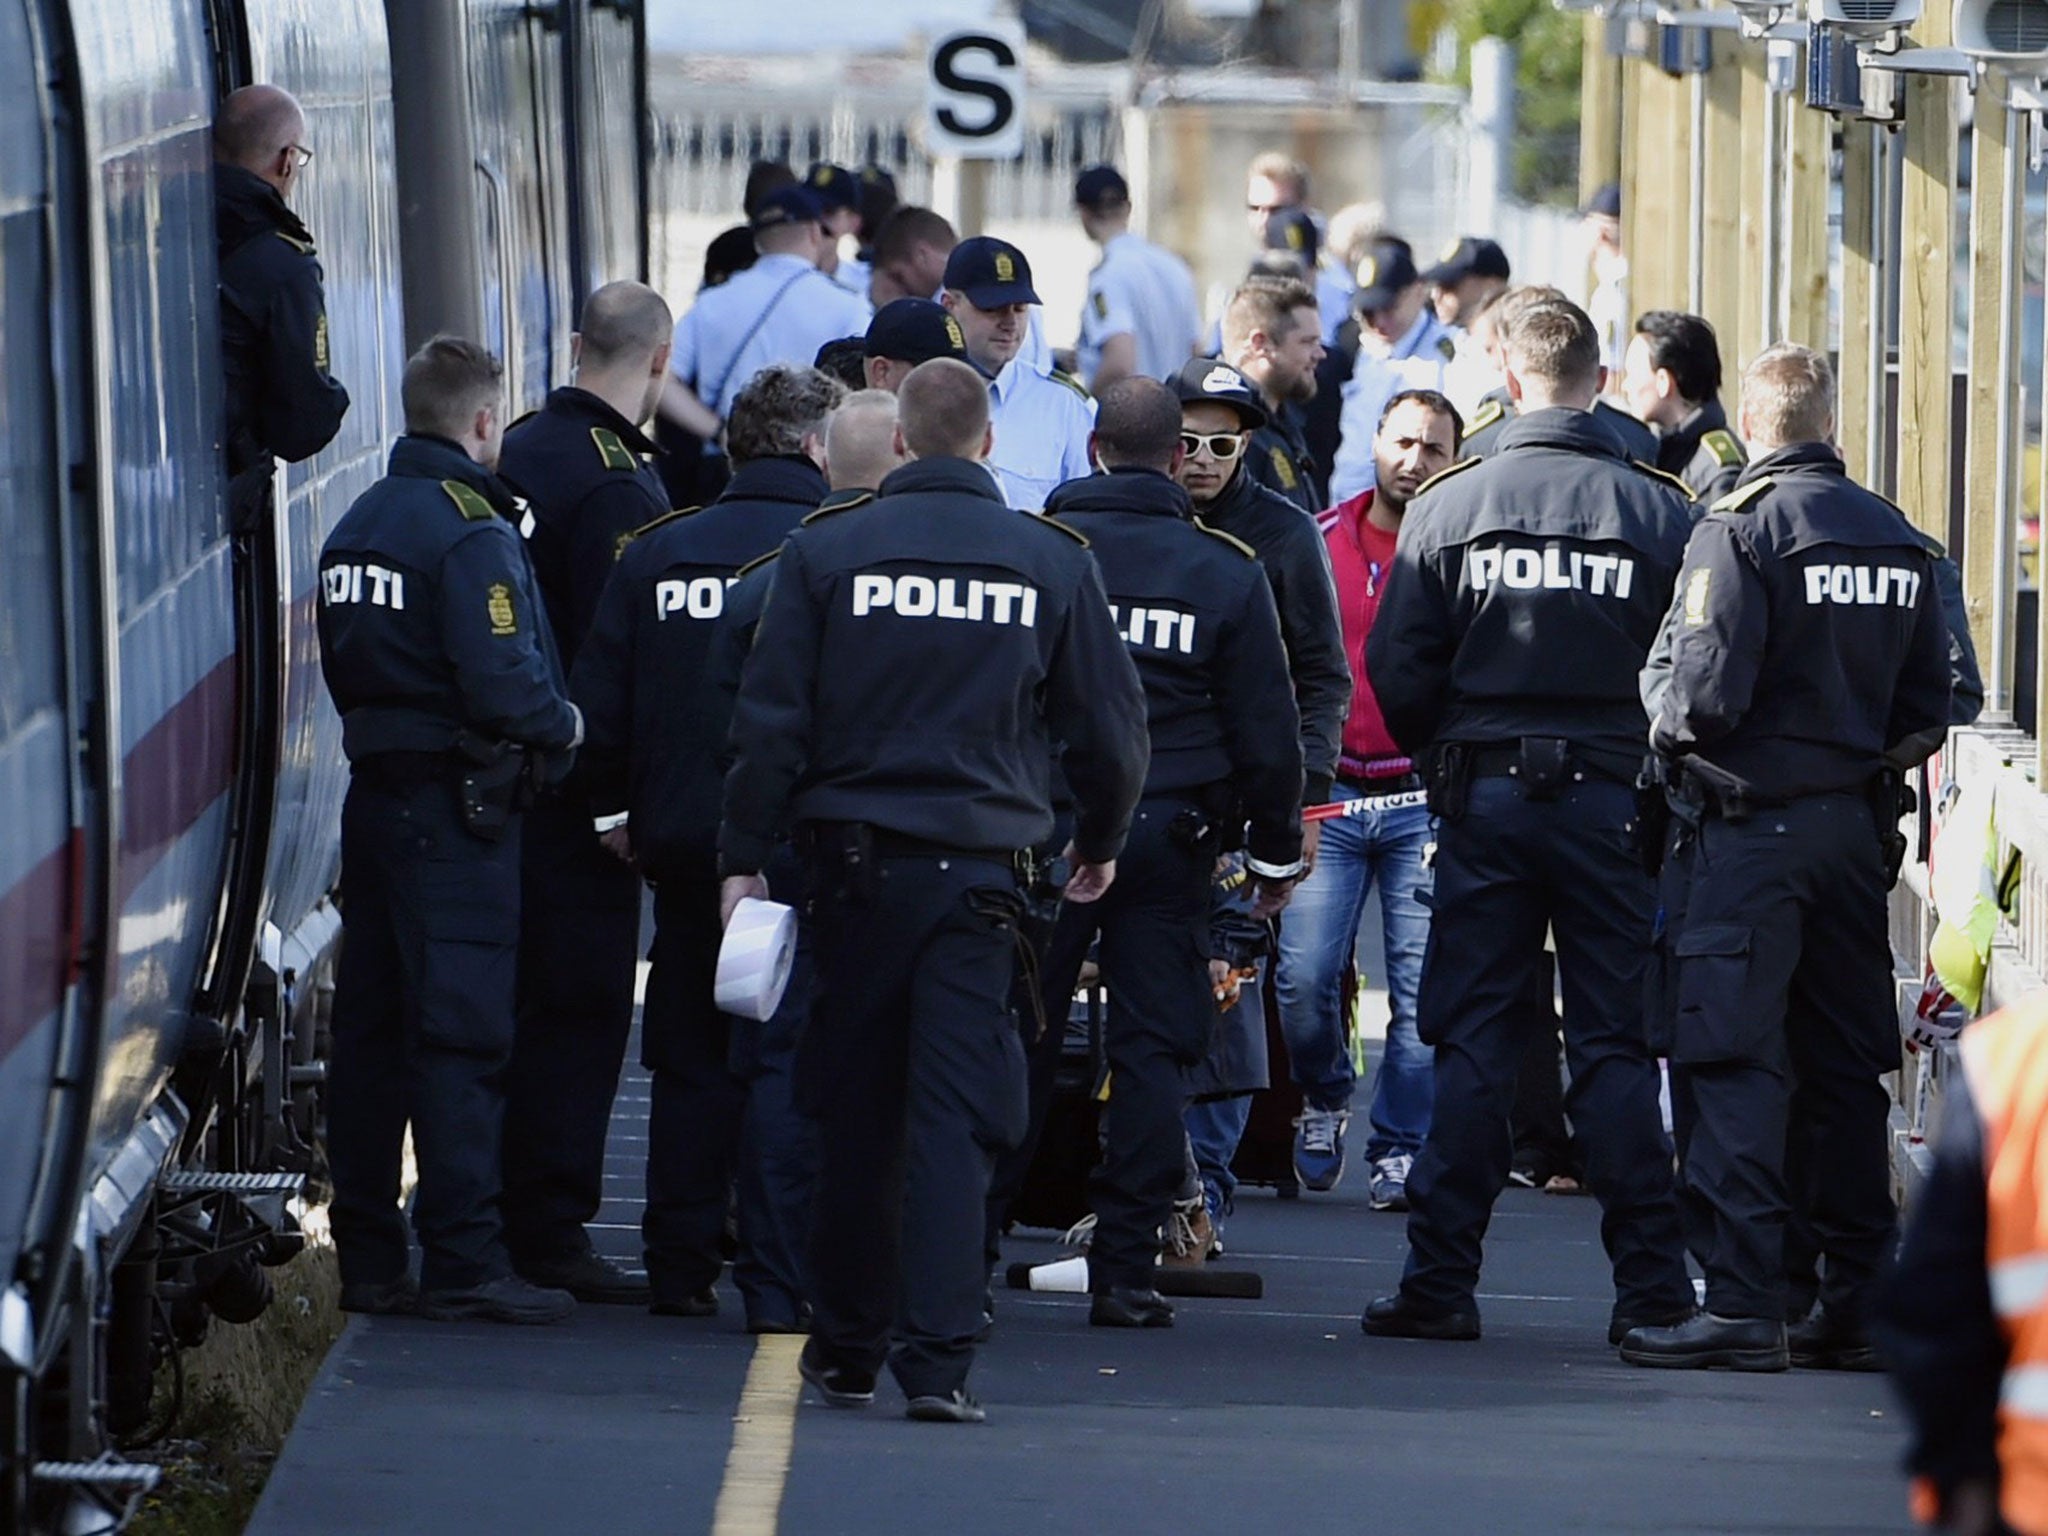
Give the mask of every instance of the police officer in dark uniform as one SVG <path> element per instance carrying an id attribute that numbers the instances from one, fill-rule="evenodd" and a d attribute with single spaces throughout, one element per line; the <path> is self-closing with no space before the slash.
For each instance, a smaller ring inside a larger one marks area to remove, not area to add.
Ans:
<path id="1" fill-rule="evenodd" d="M 503 1210 L 508 1248 L 519 1273 L 592 1302 L 644 1303 L 648 1288 L 594 1251 L 584 1228 L 600 1208 L 609 1118 L 631 1022 L 642 885 L 629 865 L 602 846 L 586 797 L 572 784 L 541 796 L 524 822 L 518 1034 L 507 1081 Z M 571 669 L 606 583 L 631 532 L 669 510 L 650 441 L 642 433 L 665 377 L 672 317 L 660 296 L 636 282 L 601 287 L 587 300 L 573 344 L 574 383 L 551 392 L 542 410 L 507 431 L 499 474 L 528 501 L 529 551 L 558 652 Z"/>
<path id="2" fill-rule="evenodd" d="M 982 1242 L 991 1158 L 1021 1136 L 1025 1113 L 1022 1046 L 1008 1006 L 1019 908 L 1019 852 L 1045 840 L 1054 825 L 1048 786 L 1055 738 L 1076 806 L 1067 901 L 1094 901 L 1110 887 L 1145 773 L 1144 698 L 1091 559 L 1067 529 L 1009 510 L 984 462 L 991 440 L 987 381 L 968 365 L 936 359 L 903 383 L 898 430 L 913 461 L 886 477 L 876 501 L 812 521 L 782 549 L 735 710 L 719 849 L 725 907 L 769 889 L 761 874 L 792 824 L 811 857 L 810 911 L 819 980 L 799 1062 L 799 1091 L 820 1119 L 823 1153 L 811 1251 L 815 1320 L 800 1368 L 829 1404 L 865 1405 L 886 1357 L 916 1419 L 974 1423 L 985 1415 L 965 1390 L 984 1297 Z"/>
<path id="3" fill-rule="evenodd" d="M 1709 503 L 1732 490 L 1749 455 L 1731 429 L 1718 397 L 1723 376 L 1717 338 L 1710 324 L 1700 316 L 1669 310 L 1652 310 L 1639 317 L 1625 355 L 1621 390 L 1632 412 L 1654 429 L 1658 438 L 1657 467 L 1682 478 L 1697 500 Z"/>
<path id="4" fill-rule="evenodd" d="M 1129 379 L 1110 385 L 1100 397 L 1092 449 L 1104 473 L 1067 483 L 1049 501 L 1046 513 L 1087 538 L 1145 691 L 1150 727 L 1151 762 L 1116 884 L 1100 902 L 1061 909 L 1042 985 L 1047 1015 L 1061 1019 L 1089 944 L 1100 936 L 1100 964 L 1110 999 L 1104 1039 L 1110 1086 L 1104 1155 L 1090 1182 L 1096 1224 L 1089 1252 L 1091 1323 L 1106 1326 L 1170 1326 L 1174 1312 L 1153 1284 L 1160 1235 L 1184 1176 L 1184 1073 L 1208 1052 L 1213 1014 L 1207 943 L 1211 872 L 1218 852 L 1243 842 L 1259 893 L 1251 914 L 1259 922 L 1279 911 L 1301 871 L 1299 722 L 1271 590 L 1248 545 L 1195 523 L 1186 494 L 1172 478 L 1182 456 L 1178 394 L 1156 381 Z"/>
<path id="5" fill-rule="evenodd" d="M 1224 357 L 1258 387 L 1267 418 L 1253 431 L 1248 446 L 1247 470 L 1251 477 L 1314 516 L 1329 504 L 1322 471 L 1304 436 L 1305 412 L 1318 394 L 1318 367 L 1325 358 L 1314 291 L 1307 283 L 1289 278 L 1254 277 L 1239 287 L 1227 305 L 1220 330 Z"/>
<path id="6" fill-rule="evenodd" d="M 643 1236 L 654 1313 L 672 1316 L 711 1316 L 748 1099 L 745 1081 L 733 1072 L 733 1020 L 713 1006 L 713 982 L 720 936 L 715 867 L 724 719 L 713 707 L 707 662 L 729 587 L 742 567 L 776 547 L 827 492 L 818 464 L 827 416 L 844 395 L 840 384 L 809 368 L 776 366 L 762 371 L 736 397 L 726 436 L 735 471 L 723 495 L 707 509 L 674 513 L 641 530 L 621 556 L 575 670 L 572 690 L 590 722 L 583 778 L 598 813 L 628 812 L 625 836 L 641 872 L 655 885 L 655 933 L 642 1022 L 642 1059 L 653 1075 Z M 772 1213 L 749 1201 L 740 1208 L 742 1258 L 736 1272 L 750 1326 L 759 1332 L 795 1329 L 804 1303 L 799 1254 L 776 1249 Z"/>
<path id="7" fill-rule="evenodd" d="M 1694 533 L 1675 600 L 1670 678 L 1652 727 L 1652 742 L 1678 769 L 1679 840 L 1691 839 L 1681 918 L 1672 936 L 1671 1074 L 1687 1198 L 1709 1218 L 1706 1311 L 1680 1326 L 1639 1328 L 1623 1342 L 1622 1358 L 1640 1365 L 1778 1370 L 1788 1365 L 1783 1235 L 1790 1202 L 1783 1173 L 1789 1128 L 1806 1142 L 1812 1226 L 1828 1259 L 1805 1351 L 1815 1356 L 1867 1352 L 1866 1307 L 1872 1277 L 1894 1238 L 1884 1074 L 1899 1067 L 1886 900 L 1905 847 L 1898 830 L 1897 776 L 1931 754 L 1947 732 L 1950 696 L 1948 639 L 1928 548 L 1895 507 L 1851 483 L 1833 447 L 1833 376 L 1823 356 L 1784 344 L 1755 359 L 1743 378 L 1742 420 L 1759 455 Z M 1787 1127 L 1795 1084 L 1808 1125 Z"/>
<path id="8" fill-rule="evenodd" d="M 522 807 L 535 784 L 560 780 L 583 733 L 580 713 L 570 704 L 524 546 L 510 521 L 517 503 L 493 471 L 503 438 L 502 366 L 475 344 L 443 336 L 427 343 L 407 364 L 401 390 L 408 432 L 392 450 L 389 475 L 352 505 L 322 549 L 318 626 L 324 674 L 341 719 L 352 776 L 342 826 L 344 939 L 336 981 L 327 1103 L 334 1228 L 346 1309 L 535 1324 L 565 1318 L 575 1306 L 568 1292 L 532 1285 L 512 1272 L 499 1218 L 502 1075 L 513 1049 Z M 424 1253 L 419 1292 L 407 1276 L 408 1244 L 399 1202 L 401 1146 L 410 1122 L 419 1169 L 413 1219 Z"/>
<path id="9" fill-rule="evenodd" d="M 237 489 L 238 507 L 270 476 L 273 456 L 295 463 L 310 457 L 333 439 L 349 406 L 348 392 L 331 374 L 322 274 L 310 233 L 286 203 L 310 157 L 303 113 L 294 98 L 274 85 L 253 85 L 231 92 L 222 102 L 214 128 L 217 239 L 219 247 L 223 361 L 227 384 L 227 448 L 230 476 L 247 477 L 248 491 Z"/>
<path id="10" fill-rule="evenodd" d="M 1485 394 L 1474 411 L 1461 446 L 1460 459 L 1484 459 L 1496 450 L 1502 433 L 1520 409 L 1504 385 Z M 1658 466 L 1658 437 L 1647 424 L 1602 397 L 1594 402 L 1593 413 L 1619 439 L 1628 460 Z M 1531 285 L 1509 290 L 1490 311 L 1501 348 L 1506 346 L 1518 314 L 1529 307 L 1548 302 L 1567 301 L 1561 290 L 1543 285 Z"/>
<path id="11" fill-rule="evenodd" d="M 1413 501 L 1366 654 L 1369 677 L 1393 737 L 1424 767 L 1439 825 L 1429 941 L 1418 1002 L 1418 1034 L 1436 1049 L 1436 1105 L 1428 1140 L 1408 1180 L 1410 1253 L 1399 1293 L 1371 1302 L 1362 1323 L 1368 1334 L 1475 1339 L 1482 1235 L 1510 1167 L 1509 1100 L 1536 1016 L 1527 1004 L 1547 925 L 1555 934 L 1566 999 L 1564 1031 L 1572 1081 L 1566 1102 L 1584 1149 L 1617 1287 L 1611 1341 L 1637 1323 L 1677 1321 L 1693 1308 L 1642 1000 L 1655 899 L 1637 844 L 1635 790 L 1646 728 L 1635 680 L 1668 602 L 1690 524 L 1686 497 L 1656 472 L 1637 469 L 1590 409 L 1603 374 L 1594 326 L 1577 306 L 1555 301 L 1523 309 L 1506 339 L 1508 387 L 1522 409 L 1492 457 L 1446 470 Z"/>

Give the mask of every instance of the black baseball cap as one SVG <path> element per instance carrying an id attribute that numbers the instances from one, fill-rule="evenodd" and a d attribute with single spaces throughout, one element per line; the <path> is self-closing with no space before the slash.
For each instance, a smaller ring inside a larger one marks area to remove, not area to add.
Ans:
<path id="1" fill-rule="evenodd" d="M 1358 288 L 1352 306 L 1361 313 L 1373 313 L 1392 307 L 1402 291 L 1421 280 L 1406 244 L 1379 240 L 1359 264 L 1357 275 Z"/>
<path id="2" fill-rule="evenodd" d="M 1074 198 L 1076 205 L 1093 208 L 1105 203 L 1126 203 L 1130 200 L 1128 183 L 1117 169 L 1107 164 L 1098 164 L 1084 169 L 1076 179 Z"/>
<path id="3" fill-rule="evenodd" d="M 1619 182 L 1612 181 L 1603 184 L 1594 191 L 1580 211 L 1583 216 L 1597 216 L 1619 219 L 1621 215 L 1621 190 Z"/>
<path id="4" fill-rule="evenodd" d="M 1313 217 L 1306 209 L 1296 207 L 1277 210 L 1268 217 L 1263 245 L 1268 249 L 1286 251 L 1298 256 L 1311 267 L 1316 262 L 1320 245 L 1320 236 Z"/>
<path id="5" fill-rule="evenodd" d="M 1450 286 L 1471 277 L 1484 277 L 1508 280 L 1511 276 L 1511 267 L 1505 252 L 1499 244 L 1485 237 L 1465 236 L 1454 241 L 1441 252 L 1438 263 L 1422 273 L 1423 281 L 1440 286 Z"/>
<path id="6" fill-rule="evenodd" d="M 943 287 L 960 291 L 979 309 L 993 309 L 1012 304 L 1038 304 L 1042 302 L 1034 290 L 1028 261 L 1017 247 L 994 237 L 978 236 L 959 241 L 950 254 L 944 271 Z"/>
<path id="7" fill-rule="evenodd" d="M 864 356 L 918 364 L 938 358 L 965 359 L 965 339 L 957 320 L 938 303 L 928 299 L 905 297 L 893 300 L 874 313 L 863 344 Z"/>
<path id="8" fill-rule="evenodd" d="M 756 232 L 794 223 L 819 221 L 823 215 L 823 205 L 813 193 L 802 185 L 785 185 L 762 197 L 750 222 L 752 230 Z"/>
<path id="9" fill-rule="evenodd" d="M 805 177 L 805 185 L 826 212 L 838 209 L 854 209 L 858 207 L 860 194 L 858 181 L 850 170 L 833 164 L 820 162 L 811 166 Z"/>
<path id="10" fill-rule="evenodd" d="M 1231 406 L 1237 411 L 1246 430 L 1255 430 L 1266 424 L 1268 413 L 1258 391 L 1246 377 L 1232 365 L 1215 358 L 1196 358 L 1186 364 L 1171 382 L 1182 404 L 1213 402 Z"/>

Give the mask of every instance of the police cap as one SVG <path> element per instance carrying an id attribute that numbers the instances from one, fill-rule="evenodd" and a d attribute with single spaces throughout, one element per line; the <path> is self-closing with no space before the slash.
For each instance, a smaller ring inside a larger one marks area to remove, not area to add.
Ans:
<path id="1" fill-rule="evenodd" d="M 936 302 L 924 298 L 906 297 L 891 301 L 875 313 L 868 328 L 863 345 L 864 356 L 918 364 L 937 358 L 966 359 L 965 340 L 957 320 Z"/>
<path id="2" fill-rule="evenodd" d="M 1107 164 L 1099 164 L 1085 168 L 1076 179 L 1074 199 L 1077 206 L 1095 208 L 1105 204 L 1123 204 L 1129 202 L 1129 187 L 1125 179 L 1117 169 Z"/>
<path id="3" fill-rule="evenodd" d="M 1307 264 L 1314 265 L 1319 251 L 1320 237 L 1313 216 L 1303 208 L 1287 208 L 1274 211 L 1267 220 L 1264 244 L 1267 249 L 1286 251 L 1299 257 Z"/>
<path id="4" fill-rule="evenodd" d="M 1619 181 L 1610 181 L 1597 188 L 1580 211 L 1582 216 L 1596 216 L 1618 220 L 1621 215 L 1621 191 Z"/>
<path id="5" fill-rule="evenodd" d="M 1449 287 L 1472 277 L 1496 278 L 1505 281 L 1511 277 L 1511 268 L 1506 253 L 1497 242 L 1483 237 L 1465 236 L 1458 239 L 1445 249 L 1436 265 L 1421 273 L 1423 281 L 1442 287 Z"/>
<path id="6" fill-rule="evenodd" d="M 1377 241 L 1360 263 L 1357 272 L 1358 287 L 1353 307 L 1361 313 L 1369 314 L 1390 308 L 1397 302 L 1401 292 L 1421 280 L 1412 257 L 1404 242 Z"/>
<path id="7" fill-rule="evenodd" d="M 993 237 L 979 236 L 961 240 L 952 250 L 945 269 L 943 287 L 962 292 L 977 308 L 986 310 L 1014 304 L 1038 304 L 1042 302 L 1033 288 L 1029 264 L 1019 248 Z"/>
<path id="8" fill-rule="evenodd" d="M 1188 362 L 1170 382 L 1182 404 L 1209 402 L 1227 405 L 1236 409 L 1246 430 L 1256 430 L 1267 423 L 1268 414 L 1257 388 L 1234 366 L 1215 358 L 1197 358 Z"/>
<path id="9" fill-rule="evenodd" d="M 804 184 L 826 212 L 842 209 L 854 209 L 858 207 L 860 195 L 859 184 L 851 170 L 832 164 L 820 162 L 811 166 L 806 174 Z"/>
<path id="10" fill-rule="evenodd" d="M 788 185 L 777 189 L 762 198 L 751 220 L 751 229 L 757 233 L 768 229 L 801 222 L 816 222 L 822 219 L 824 210 L 818 198 L 808 189 L 800 185 Z"/>

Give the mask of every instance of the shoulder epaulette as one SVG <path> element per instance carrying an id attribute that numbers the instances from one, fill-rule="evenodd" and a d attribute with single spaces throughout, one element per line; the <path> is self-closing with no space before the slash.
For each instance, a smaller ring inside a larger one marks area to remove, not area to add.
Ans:
<path id="1" fill-rule="evenodd" d="M 441 487 L 454 503 L 464 519 L 471 521 L 489 521 L 497 518 L 497 511 L 486 497 L 468 484 L 458 480 L 449 479 L 441 481 Z"/>
<path id="2" fill-rule="evenodd" d="M 1948 552 L 1944 541 L 1918 527 L 1900 504 L 1880 493 L 1863 488 L 1904 519 L 1918 541 L 1937 559 L 1948 558 Z"/>
<path id="3" fill-rule="evenodd" d="M 1247 558 L 1256 560 L 1257 556 L 1256 550 L 1246 542 L 1223 530 L 1210 526 L 1195 517 L 1192 521 L 1194 527 L 1206 534 L 1227 544 Z"/>
<path id="4" fill-rule="evenodd" d="M 1708 510 L 1712 512 L 1731 512 L 1740 510 L 1773 484 L 1772 477 L 1766 475 L 1744 484 L 1713 502 Z"/>
<path id="5" fill-rule="evenodd" d="M 1428 479 L 1413 493 L 1418 496 L 1453 476 L 1477 466 L 1484 461 L 1476 458 L 1458 460 Z"/>
<path id="6" fill-rule="evenodd" d="M 1747 462 L 1746 454 L 1737 439 L 1728 431 L 1721 429 L 1712 429 L 1701 435 L 1700 444 L 1712 454 L 1718 464 L 1724 467 L 1741 465 Z"/>
<path id="7" fill-rule="evenodd" d="M 862 493 L 843 500 L 828 501 L 801 519 L 800 526 L 808 526 L 824 518 L 869 504 L 875 500 L 873 493 Z"/>
<path id="8" fill-rule="evenodd" d="M 781 552 L 779 547 L 743 564 L 735 573 L 735 579 L 742 578 L 776 560 Z"/>
<path id="9" fill-rule="evenodd" d="M 1455 340 L 1449 334 L 1437 338 L 1436 349 L 1447 362 L 1455 360 L 1457 348 Z"/>
<path id="10" fill-rule="evenodd" d="M 692 506 L 672 510 L 634 529 L 627 537 L 627 543 L 636 540 L 674 521 L 693 515 L 702 510 L 702 507 Z"/>
<path id="11" fill-rule="evenodd" d="M 1487 400 L 1482 403 L 1465 424 L 1464 435 L 1467 439 L 1504 418 L 1506 410 L 1499 400 Z"/>
<path id="12" fill-rule="evenodd" d="M 1659 480 L 1683 494 L 1688 501 L 1697 500 L 1696 495 L 1690 486 L 1679 477 L 1643 460 L 1633 459 L 1629 461 L 1632 467 L 1644 474 Z"/>
<path id="13" fill-rule="evenodd" d="M 590 435 L 604 465 L 609 470 L 637 471 L 641 467 L 640 461 L 625 445 L 616 433 L 610 429 L 600 426 L 590 428 Z"/>
<path id="14" fill-rule="evenodd" d="M 283 241 L 294 250 L 305 256 L 313 256 L 317 254 L 315 246 L 310 240 L 300 240 L 282 231 L 273 231 L 279 239 Z"/>
<path id="15" fill-rule="evenodd" d="M 1057 518 L 1039 513 L 1027 513 L 1026 517 L 1028 522 L 1050 529 L 1056 530 L 1086 548 L 1092 547 L 1087 537 L 1075 529 L 1061 522 Z"/>
<path id="16" fill-rule="evenodd" d="M 1075 376 L 1055 367 L 1049 371 L 1048 377 L 1070 389 L 1085 401 L 1091 398 L 1085 385 Z"/>
<path id="17" fill-rule="evenodd" d="M 1283 447 L 1276 445 L 1270 448 L 1270 460 L 1272 468 L 1281 488 L 1288 491 L 1296 489 L 1299 483 L 1298 477 L 1291 458 Z"/>

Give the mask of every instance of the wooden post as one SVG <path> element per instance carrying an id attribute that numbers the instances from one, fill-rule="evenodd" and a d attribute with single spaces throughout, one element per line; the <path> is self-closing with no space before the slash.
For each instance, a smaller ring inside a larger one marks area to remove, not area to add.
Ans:
<path id="1" fill-rule="evenodd" d="M 1600 185 L 1620 179 L 1622 154 L 1621 110 L 1621 61 L 1608 54 L 1606 46 L 1608 23 L 1604 18 L 1588 14 L 1583 20 L 1580 143 L 1579 198 L 1582 207 Z"/>
<path id="2" fill-rule="evenodd" d="M 1706 78 L 1707 112 L 1704 143 L 1699 148 L 1704 164 L 1701 313 L 1713 325 L 1720 342 L 1724 368 L 1733 378 L 1741 348 L 1741 215 L 1743 199 L 1742 136 L 1743 43 L 1731 33 L 1710 33 L 1714 65 Z"/>
<path id="3" fill-rule="evenodd" d="M 1640 261 L 1647 230 L 1643 204 L 1645 185 L 1655 171 L 1645 175 L 1643 144 L 1651 130 L 1645 88 L 1646 67 L 1639 61 L 1627 58 L 1620 63 L 1620 108 L 1621 148 L 1617 175 L 1621 196 L 1621 246 L 1629 261 L 1629 300 L 1631 308 L 1640 309 L 1639 299 L 1641 278 Z"/>
<path id="4" fill-rule="evenodd" d="M 1827 345 L 1830 283 L 1827 220 L 1830 178 L 1830 151 L 1834 120 L 1827 114 L 1788 100 L 1788 151 L 1786 159 L 1783 244 L 1789 271 L 1784 339 L 1823 351 Z"/>
<path id="5" fill-rule="evenodd" d="M 1955 79 L 1938 75 L 1907 78 L 1900 251 L 1899 413 L 1897 499 L 1917 526 L 1946 542 L 1949 522 L 1952 340 L 1954 301 L 1954 190 L 1957 166 Z M 1948 11 L 1938 6 L 1922 21 L 1922 41 L 1928 46 L 1944 46 L 1948 39 Z"/>
<path id="6" fill-rule="evenodd" d="M 1838 385 L 1837 438 L 1851 477 L 1869 483 L 1882 405 L 1869 389 L 1873 352 L 1882 355 L 1884 319 L 1876 286 L 1876 254 L 1880 238 L 1874 183 L 1881 126 L 1852 119 L 1844 123 L 1842 187 L 1842 262 Z"/>
<path id="7" fill-rule="evenodd" d="M 2007 107 L 2007 82 L 1994 70 L 1981 83 L 1976 97 L 1972 138 L 1973 192 L 1970 209 L 1971 261 L 1963 539 L 1961 549 L 1950 551 L 1961 565 L 1972 636 L 1991 692 L 1986 702 L 1993 713 L 2011 713 L 2011 665 L 2004 651 L 2010 629 L 2011 573 L 2012 530 L 2005 524 L 2016 516 L 2012 492 L 2018 412 L 2011 407 L 2018 394 L 2017 301 L 2008 306 L 2008 283 L 2017 254 L 2011 246 L 2020 191 L 2009 184 L 2008 148 L 2021 128 Z"/>
<path id="8" fill-rule="evenodd" d="M 1723 341 L 1725 361 L 1738 370 L 1761 350 L 1771 323 L 1772 302 L 1765 291 L 1765 205 L 1772 192 L 1767 171 L 1769 158 L 1767 138 L 1772 116 L 1767 80 L 1765 49 L 1760 45 L 1744 45 L 1741 50 L 1740 135 L 1741 184 L 1738 260 L 1736 264 L 1737 322 L 1733 335 Z"/>

